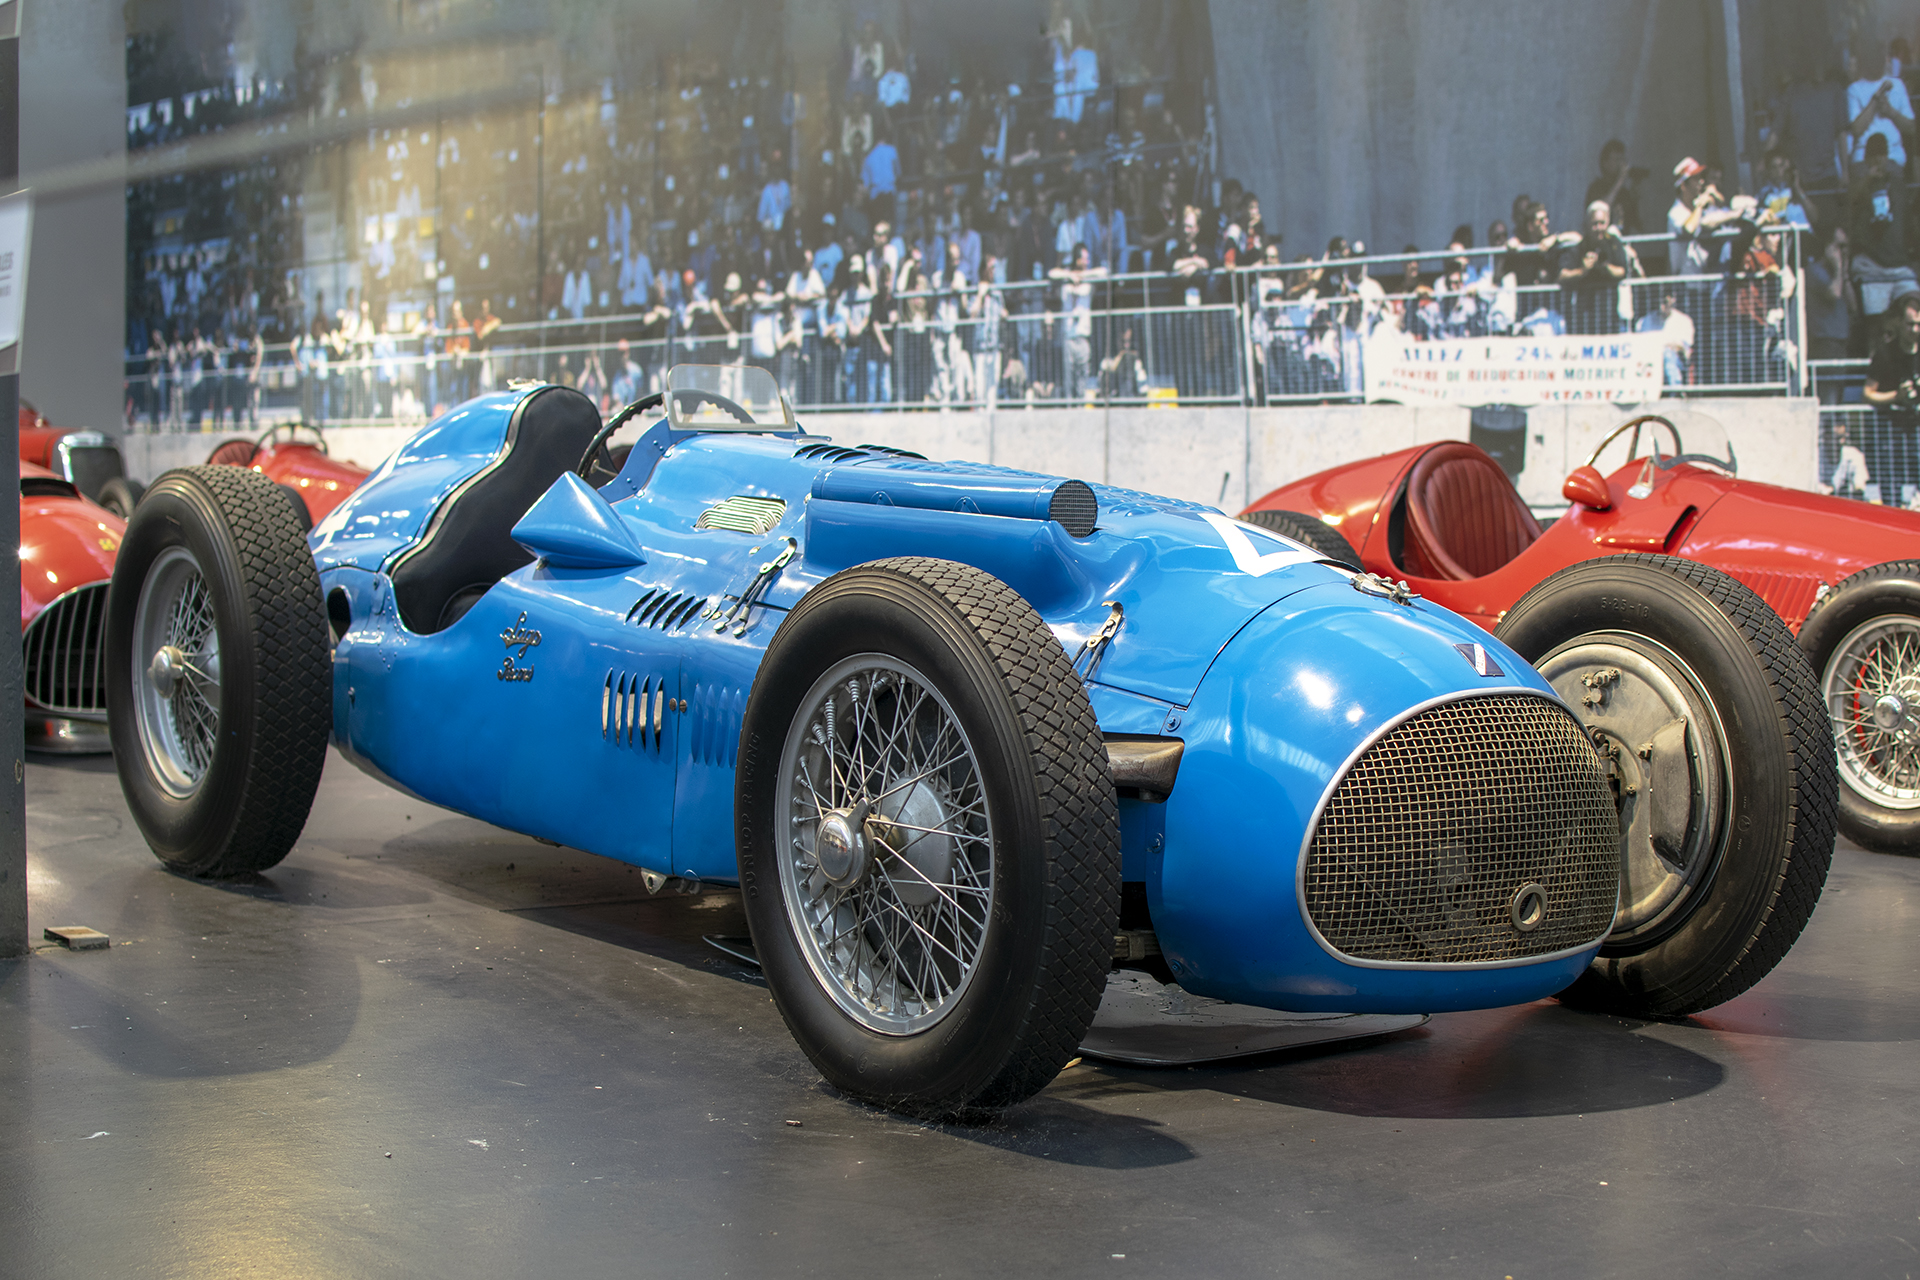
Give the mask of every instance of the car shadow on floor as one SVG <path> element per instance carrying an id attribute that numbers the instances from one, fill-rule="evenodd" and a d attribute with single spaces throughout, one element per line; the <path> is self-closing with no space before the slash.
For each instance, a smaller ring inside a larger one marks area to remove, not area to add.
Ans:
<path id="1" fill-rule="evenodd" d="M 1710 1091 L 1724 1081 L 1724 1067 L 1705 1056 L 1644 1033 L 1655 1024 L 1578 1012 L 1550 1000 L 1508 1009 L 1440 1015 L 1428 1026 L 1377 1038 L 1181 1070 L 1108 1067 L 1104 1072 L 1114 1089 L 1210 1090 L 1297 1107 L 1358 1116 L 1412 1119 L 1511 1118 L 1596 1113 L 1660 1105 Z"/>

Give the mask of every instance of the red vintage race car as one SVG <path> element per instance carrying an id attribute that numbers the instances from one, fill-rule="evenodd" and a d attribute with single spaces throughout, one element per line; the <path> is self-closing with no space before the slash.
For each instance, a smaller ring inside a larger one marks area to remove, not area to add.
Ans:
<path id="1" fill-rule="evenodd" d="M 1883 851 L 1920 853 L 1920 514 L 1735 478 L 1735 459 L 1688 453 L 1672 420 L 1647 414 L 1620 426 L 1563 483 L 1568 513 L 1543 526 L 1495 459 L 1473 444 L 1454 441 L 1427 444 L 1328 470 L 1272 490 L 1244 512 L 1242 518 L 1307 543 L 1328 556 L 1395 579 L 1499 634 L 1506 613 L 1529 589 L 1569 564 L 1632 551 L 1676 556 L 1712 565 L 1751 587 L 1794 630 L 1818 680 L 1838 747 L 1842 830 L 1862 846 Z M 1627 462 L 1604 476 L 1597 465 L 1608 446 L 1625 438 Z"/>
<path id="2" fill-rule="evenodd" d="M 19 450 L 22 461 L 42 467 L 73 483 L 83 496 L 98 503 L 122 519 L 126 519 L 144 492 L 144 486 L 126 476 L 122 455 L 110 439 L 98 431 L 54 426 L 31 405 L 22 401 L 19 413 Z"/>
<path id="3" fill-rule="evenodd" d="M 266 431 L 255 441 L 231 440 L 215 448 L 207 459 L 210 464 L 243 466 L 264 474 L 296 498 L 301 517 L 309 530 L 344 500 L 370 472 L 350 462 L 331 459 L 323 433 L 307 424 L 279 424 Z"/>
<path id="4" fill-rule="evenodd" d="M 20 462 L 20 523 L 21 617 L 24 641 L 23 681 L 26 705 L 26 746 L 45 752 L 108 751 L 103 639 L 109 581 L 125 529 L 124 520 L 83 497 L 73 482 L 31 462 Z"/>

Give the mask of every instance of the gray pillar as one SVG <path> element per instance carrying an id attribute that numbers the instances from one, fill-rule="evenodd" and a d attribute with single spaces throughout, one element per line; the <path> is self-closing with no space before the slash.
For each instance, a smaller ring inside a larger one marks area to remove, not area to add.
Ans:
<path id="1" fill-rule="evenodd" d="M 3 641 L 0 645 L 0 957 L 24 954 L 28 947 L 24 805 L 24 714 L 21 645 Z M 18 174 L 19 39 L 0 37 L 0 191 L 13 191 Z M 19 549 L 20 530 L 16 480 L 16 501 L 0 503 L 0 553 L 10 549 L 16 554 L 0 554 L 0 598 L 18 598 L 20 584 Z M 0 377 L 0 449 L 6 457 L 18 459 L 18 362 L 11 365 L 16 371 Z M 0 7 L 0 23 L 12 28 L 4 9 L 19 10 L 21 0 Z M 16 360 L 24 341 L 12 353 Z"/>

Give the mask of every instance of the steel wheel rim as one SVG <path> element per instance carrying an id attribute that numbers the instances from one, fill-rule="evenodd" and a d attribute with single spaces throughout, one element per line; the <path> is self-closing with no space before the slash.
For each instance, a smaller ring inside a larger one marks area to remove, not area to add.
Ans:
<path id="1" fill-rule="evenodd" d="M 1880 807 L 1898 810 L 1920 809 L 1920 657 L 1920 625 L 1907 615 L 1882 615 L 1857 626 L 1836 647 L 1822 675 L 1822 692 L 1834 734 L 1841 779 L 1856 793 Z"/>
<path id="2" fill-rule="evenodd" d="M 1544 656 L 1536 667 L 1576 714 L 1601 755 L 1621 809 L 1621 895 L 1610 941 L 1645 941 L 1664 935 L 1685 919 L 1716 872 L 1729 834 L 1733 791 L 1727 737 L 1715 707 L 1692 669 L 1670 650 L 1644 636 L 1610 632 L 1586 635 Z M 1677 792 L 1682 785 L 1688 790 L 1683 810 L 1664 805 L 1663 789 Z"/>
<path id="3" fill-rule="evenodd" d="M 167 793 L 182 800 L 197 792 L 211 764 L 218 737 L 220 697 L 220 655 L 217 618 L 211 591 L 196 558 L 186 547 L 172 547 L 158 556 L 143 582 L 134 620 L 133 680 L 140 739 L 153 775 Z"/>
<path id="4" fill-rule="evenodd" d="M 867 652 L 839 662 L 817 680 L 799 704 L 783 745 L 776 801 L 775 857 L 791 927 L 814 976 L 843 1012 L 869 1031 L 904 1036 L 927 1030 L 952 1012 L 970 985 L 985 947 L 994 896 L 992 826 L 978 757 L 949 702 L 912 666 L 885 655 Z M 832 843 L 853 836 L 851 850 Z"/>

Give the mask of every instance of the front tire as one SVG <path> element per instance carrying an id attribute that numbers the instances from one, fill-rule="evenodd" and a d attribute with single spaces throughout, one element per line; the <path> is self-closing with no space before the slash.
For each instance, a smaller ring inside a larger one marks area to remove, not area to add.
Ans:
<path id="1" fill-rule="evenodd" d="M 330 723 L 331 675 L 325 616 L 314 562 L 284 494 L 266 478 L 243 468 L 207 465 L 168 472 L 155 482 L 130 523 L 118 555 L 108 601 L 107 660 L 109 733 L 124 794 L 138 827 L 161 862 L 180 873 L 221 878 L 256 872 L 279 863 L 298 837 L 318 786 Z"/>
<path id="2" fill-rule="evenodd" d="M 1816 674 L 1835 740 L 1839 772 L 1839 824 L 1841 832 L 1867 850 L 1908 855 L 1920 854 L 1920 561 L 1897 561 L 1871 567 L 1841 581 L 1815 606 L 1800 631 L 1799 644 Z"/>
<path id="3" fill-rule="evenodd" d="M 1253 510 L 1245 513 L 1239 518 L 1249 524 L 1264 528 L 1307 546 L 1326 559 L 1356 570 L 1362 567 L 1359 555 L 1341 532 L 1310 516 L 1285 510 Z"/>
<path id="4" fill-rule="evenodd" d="M 1595 963 L 1560 998 L 1570 1003 L 1640 1016 L 1680 1016 L 1723 1003 L 1761 979 L 1790 950 L 1817 902 L 1832 855 L 1836 788 L 1831 740 L 1812 674 L 1779 617 L 1753 591 L 1709 566 L 1664 556 L 1616 555 L 1578 564 L 1549 577 L 1510 609 L 1495 633 L 1536 666 L 1585 723 L 1614 779 L 1622 820 L 1622 893 L 1619 916 Z"/>
<path id="5" fill-rule="evenodd" d="M 144 488 L 138 481 L 125 477 L 111 477 L 102 486 L 97 504 L 123 520 L 130 520 L 133 512 L 144 493 Z"/>
<path id="6" fill-rule="evenodd" d="M 737 848 L 747 916 L 775 1002 L 804 1052 L 832 1085 L 850 1094 L 912 1114 L 951 1117 L 985 1113 L 1017 1103 L 1044 1087 L 1073 1055 L 1098 1006 L 1109 967 L 1121 888 L 1117 808 L 1106 752 L 1087 696 L 1057 640 L 1026 601 L 999 580 L 968 566 L 928 559 L 896 559 L 845 570 L 808 593 L 776 632 L 748 702 L 736 787 Z"/>

